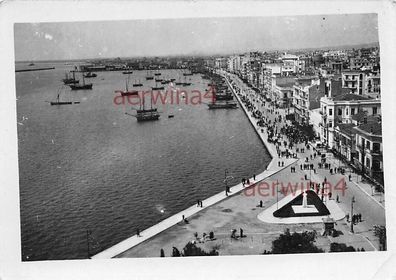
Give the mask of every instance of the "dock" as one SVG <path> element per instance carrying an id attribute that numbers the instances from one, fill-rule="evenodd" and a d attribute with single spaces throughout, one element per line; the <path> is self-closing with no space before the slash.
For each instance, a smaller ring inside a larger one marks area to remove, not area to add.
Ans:
<path id="1" fill-rule="evenodd" d="M 40 67 L 42 68 L 37 68 L 21 69 L 15 70 L 15 72 L 27 72 L 36 71 L 51 70 L 55 69 L 55 67 Z"/>

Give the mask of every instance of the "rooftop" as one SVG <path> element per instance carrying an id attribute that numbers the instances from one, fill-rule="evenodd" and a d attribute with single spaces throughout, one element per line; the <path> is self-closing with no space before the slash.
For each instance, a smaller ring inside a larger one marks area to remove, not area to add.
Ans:
<path id="1" fill-rule="evenodd" d="M 354 124 L 350 123 L 351 124 L 340 123 L 336 125 L 338 127 L 339 131 L 346 135 L 351 136 L 353 133 L 353 129 L 355 126 Z"/>
<path id="2" fill-rule="evenodd" d="M 371 98 L 363 96 L 354 94 L 346 93 L 347 94 L 343 94 L 335 96 L 333 98 L 334 101 L 344 101 L 361 100 L 368 100 Z"/>
<path id="3" fill-rule="evenodd" d="M 373 119 L 369 121 L 368 119 L 367 123 L 362 124 L 356 127 L 360 130 L 363 131 L 368 134 L 372 134 L 381 136 L 382 134 L 382 129 L 381 122 L 377 119 L 373 120 Z"/>

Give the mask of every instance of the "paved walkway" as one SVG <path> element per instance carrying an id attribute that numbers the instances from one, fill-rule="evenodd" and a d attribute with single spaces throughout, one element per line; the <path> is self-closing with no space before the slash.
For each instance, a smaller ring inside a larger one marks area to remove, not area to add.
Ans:
<path id="1" fill-rule="evenodd" d="M 247 187 L 241 183 L 230 188 L 229 196 L 225 195 L 225 191 L 217 194 L 207 199 L 203 200 L 203 207 L 192 206 L 172 216 L 149 228 L 141 232 L 139 237 L 135 235 L 101 252 L 91 257 L 94 259 L 106 259 L 115 257 L 125 251 L 149 239 L 167 229 L 181 222 L 183 217 L 188 218 L 197 213 L 231 196 L 239 193 Z M 276 146 L 267 142 L 267 134 L 265 130 L 261 132 L 262 128 L 256 125 L 257 120 L 253 117 L 235 92 L 231 87 L 232 90 L 238 101 L 258 135 L 272 157 L 272 159 L 266 170 L 256 176 L 256 182 L 251 177 L 249 180 L 252 184 L 257 183 L 286 168 L 298 160 L 293 158 L 284 159 L 284 166 L 280 167 L 275 164 L 277 157 Z"/>

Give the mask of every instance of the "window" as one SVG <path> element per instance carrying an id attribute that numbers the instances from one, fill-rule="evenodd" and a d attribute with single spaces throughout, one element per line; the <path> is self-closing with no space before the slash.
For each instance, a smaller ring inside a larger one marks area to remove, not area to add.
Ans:
<path id="1" fill-rule="evenodd" d="M 347 107 L 345 110 L 345 114 L 348 115 L 349 111 Z"/>
<path id="2" fill-rule="evenodd" d="M 332 116 L 332 109 L 329 109 L 329 115 Z"/>
<path id="3" fill-rule="evenodd" d="M 342 114 L 342 109 L 340 108 L 338 108 L 338 115 L 341 116 Z"/>
<path id="4" fill-rule="evenodd" d="M 355 108 L 351 108 L 351 115 L 355 115 Z"/>
<path id="5" fill-rule="evenodd" d="M 373 115 L 376 115 L 377 113 L 377 107 L 373 107 Z"/>
<path id="6" fill-rule="evenodd" d="M 376 143 L 374 142 L 372 146 L 373 153 L 374 152 L 380 152 L 380 143 Z"/>

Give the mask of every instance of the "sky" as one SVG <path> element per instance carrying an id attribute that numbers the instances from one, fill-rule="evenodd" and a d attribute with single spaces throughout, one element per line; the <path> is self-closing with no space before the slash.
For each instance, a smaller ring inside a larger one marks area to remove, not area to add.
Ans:
<path id="1" fill-rule="evenodd" d="M 254 50 L 258 51 L 330 47 L 361 44 L 378 42 L 378 27 L 376 14 L 350 14 L 346 15 L 316 15 L 312 16 L 215 18 L 170 19 L 117 21 L 49 23 L 18 23 L 14 24 L 15 56 L 15 61 L 86 59 L 91 58 L 128 57 L 182 55 L 203 55 L 241 53 Z"/>

